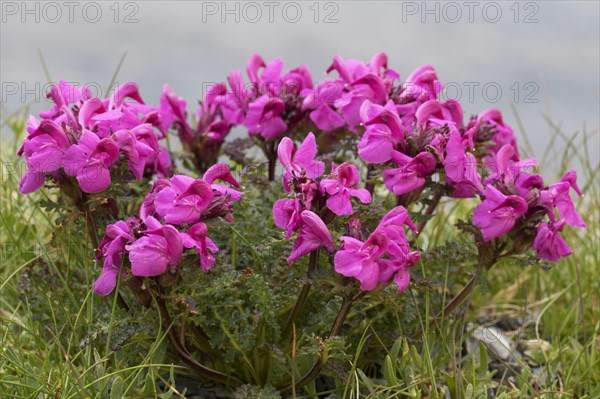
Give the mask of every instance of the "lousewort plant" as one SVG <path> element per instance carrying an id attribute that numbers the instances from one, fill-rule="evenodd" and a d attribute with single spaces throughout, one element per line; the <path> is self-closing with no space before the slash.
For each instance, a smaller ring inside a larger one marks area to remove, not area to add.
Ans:
<path id="1" fill-rule="evenodd" d="M 143 322 L 165 332 L 170 346 L 167 356 L 188 366 L 195 377 L 233 388 L 248 384 L 274 387 L 282 393 L 306 387 L 347 354 L 343 328 L 353 307 L 359 312 L 369 304 L 407 301 L 406 291 L 418 293 L 423 283 L 416 265 L 431 254 L 443 253 L 444 248 L 420 248 L 416 240 L 445 201 L 473 201 L 472 220 L 458 222 L 457 235 L 464 236 L 463 261 L 474 275 L 430 323 L 450 314 L 471 293 L 481 275 L 505 257 L 526 257 L 530 263 L 555 262 L 572 252 L 560 234 L 566 226 L 584 228 L 585 223 L 575 209 L 570 190 L 582 197 L 574 169 L 554 184 L 545 185 L 534 158 L 521 159 L 514 132 L 495 108 L 465 120 L 459 101 L 438 99 L 443 87 L 433 67 L 421 66 L 402 81 L 399 73 L 388 67 L 387 56 L 380 52 L 367 63 L 335 56 L 327 72 L 333 75 L 315 85 L 306 65 L 284 72 L 280 58 L 268 64 L 257 54 L 248 61 L 246 83 L 240 71 L 231 71 L 226 82 L 211 85 L 193 118 L 187 116 L 186 103 L 166 84 L 157 106 L 146 106 L 133 82 L 119 86 L 109 98 L 93 98 L 87 88 L 77 88 L 61 81 L 48 94 L 55 106 L 28 121 L 28 134 L 19 153 L 28 165 L 19 187 L 25 195 L 42 187 L 57 188 L 56 195 L 70 200 L 74 211 L 82 214 L 102 270 L 93 269 L 97 277 L 93 290 L 100 296 L 110 296 L 129 314 L 147 308 Z M 175 132 L 181 142 L 183 162 L 173 164 L 161 141 Z M 246 129 L 248 136 L 225 142 L 234 126 Z M 250 156 L 253 145 L 263 151 L 267 167 Z M 281 179 L 275 178 L 280 164 Z"/>

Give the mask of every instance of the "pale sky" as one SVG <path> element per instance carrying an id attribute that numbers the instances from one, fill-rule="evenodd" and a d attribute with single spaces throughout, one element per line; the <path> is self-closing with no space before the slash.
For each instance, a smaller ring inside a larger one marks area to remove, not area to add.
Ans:
<path id="1" fill-rule="evenodd" d="M 548 114 L 568 136 L 585 129 L 596 134 L 589 149 L 597 165 L 599 156 L 600 58 L 600 2 L 551 1 L 465 2 L 362 1 L 258 1 L 254 2 L 218 1 L 150 1 L 42 2 L 2 1 L 0 76 L 2 83 L 2 102 L 8 112 L 13 112 L 32 100 L 34 113 L 50 105 L 40 95 L 47 81 L 37 50 L 43 53 L 51 78 L 106 87 L 123 53 L 128 52 L 116 81 L 136 81 L 146 103 L 157 104 L 163 83 L 169 83 L 178 94 L 187 99 L 191 110 L 208 82 L 223 81 L 231 69 L 245 69 L 246 60 L 256 51 L 268 61 L 277 56 L 283 58 L 286 69 L 307 63 L 316 81 L 320 80 L 336 52 L 345 58 L 370 59 L 378 50 L 387 52 L 391 66 L 404 77 L 421 64 L 433 64 L 450 97 L 459 97 L 467 117 L 490 107 L 499 108 L 522 138 L 510 105 L 514 104 L 538 156 L 550 140 L 550 131 L 542 114 Z"/>

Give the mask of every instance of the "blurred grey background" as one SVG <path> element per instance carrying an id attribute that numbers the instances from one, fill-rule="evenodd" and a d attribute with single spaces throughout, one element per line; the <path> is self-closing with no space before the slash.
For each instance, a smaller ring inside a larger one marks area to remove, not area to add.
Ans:
<path id="1" fill-rule="evenodd" d="M 91 85 L 96 94 L 106 89 L 122 55 L 127 54 L 116 81 L 137 81 L 146 103 L 157 104 L 163 84 L 168 82 L 178 94 L 187 99 L 191 111 L 210 82 L 223 81 L 231 69 L 244 69 L 249 56 L 256 52 L 268 61 L 277 56 L 283 58 L 286 70 L 304 63 L 309 66 L 316 81 L 320 80 L 335 54 L 367 61 L 378 51 L 387 52 L 391 66 L 404 78 L 420 64 L 433 64 L 447 89 L 445 96 L 460 99 L 467 117 L 489 107 L 499 108 L 516 131 L 522 146 L 525 131 L 536 155 L 541 156 L 554 133 L 547 121 L 548 116 L 567 135 L 592 135 L 587 147 L 594 164 L 599 163 L 599 140 L 600 2 L 552 1 L 494 2 L 337 1 L 262 1 L 250 2 L 228 1 L 123 1 L 69 2 L 3 1 L 0 47 L 3 117 L 29 104 L 35 114 L 50 105 L 44 98 L 47 80 L 38 51 L 42 53 L 51 79 Z M 559 155 L 565 144 L 558 138 L 555 156 Z"/>

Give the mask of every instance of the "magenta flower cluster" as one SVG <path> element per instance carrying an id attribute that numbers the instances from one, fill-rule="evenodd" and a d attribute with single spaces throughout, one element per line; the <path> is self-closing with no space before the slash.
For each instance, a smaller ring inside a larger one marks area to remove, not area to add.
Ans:
<path id="1" fill-rule="evenodd" d="M 281 140 L 278 149 L 278 157 L 284 169 L 283 182 L 285 190 L 291 192 L 292 198 L 279 199 L 273 206 L 273 213 L 275 224 L 286 231 L 286 239 L 290 238 L 294 233 L 298 233 L 291 253 L 287 260 L 290 263 L 322 247 L 330 253 L 335 253 L 334 262 L 335 271 L 344 276 L 358 279 L 362 290 L 372 290 L 379 284 L 386 284 L 393 280 L 401 291 L 408 287 L 409 277 L 407 270 L 420 259 L 419 252 L 411 251 L 403 228 L 404 224 L 417 231 L 404 207 L 398 206 L 384 216 L 379 226 L 365 242 L 361 241 L 360 222 L 355 217 L 349 223 L 354 236 L 344 236 L 340 238 L 343 243 L 338 250 L 326 224 L 319 214 L 327 220 L 331 220 L 336 216 L 354 215 L 352 197 L 365 204 L 371 203 L 371 193 L 367 190 L 359 187 L 360 179 L 357 166 L 345 162 L 339 165 L 332 163 L 330 173 L 324 176 L 324 163 L 314 160 L 317 150 L 314 134 L 309 133 L 305 140 L 296 148 L 292 140 L 286 137 Z"/>
<path id="2" fill-rule="evenodd" d="M 577 177 L 574 169 L 568 172 L 556 183 L 545 187 L 542 176 L 528 170 L 537 165 L 535 159 L 515 160 L 516 151 L 511 145 L 505 144 L 498 152 L 495 159 L 487 162 L 492 173 L 485 181 L 484 199 L 474 210 L 473 223 L 481 229 L 484 240 L 488 241 L 510 232 L 516 225 L 520 225 L 520 230 L 528 228 L 536 230 L 533 248 L 541 259 L 554 262 L 573 253 L 559 233 L 565 225 L 583 228 L 587 226 L 575 209 L 570 193 L 572 188 L 580 197 L 582 193 L 576 182 Z"/>
<path id="3" fill-rule="evenodd" d="M 25 157 L 27 170 L 20 182 L 20 192 L 25 193 L 34 192 L 42 186 L 48 177 L 58 181 L 68 176 L 74 176 L 83 192 L 90 193 L 97 193 L 105 190 L 111 183 L 111 169 L 122 157 L 126 162 L 135 179 L 141 180 L 145 172 L 162 176 L 170 176 L 171 161 L 168 152 L 159 143 L 166 131 L 161 128 L 160 116 L 157 108 L 145 104 L 139 94 L 137 86 L 133 83 L 126 83 L 118 87 L 109 98 L 102 99 L 91 96 L 91 91 L 87 87 L 79 88 L 62 81 L 53 85 L 47 96 L 55 103 L 49 111 L 40 113 L 40 120 L 31 115 L 26 126 L 28 134 L 18 154 Z"/>
<path id="4" fill-rule="evenodd" d="M 246 70 L 249 81 L 245 83 L 240 70 L 231 71 L 227 78 L 227 83 L 220 82 L 210 86 L 196 114 L 198 122 L 196 128 L 191 128 L 186 119 L 186 101 L 178 98 L 169 86 L 165 85 L 161 99 L 161 111 L 165 127 L 175 126 L 184 145 L 191 146 L 200 141 L 204 141 L 205 153 L 210 148 L 214 149 L 219 147 L 233 126 L 243 125 L 251 136 L 259 136 L 266 140 L 281 136 L 304 117 L 300 108 L 302 91 L 313 87 L 313 81 L 309 69 L 303 65 L 282 75 L 283 63 L 281 59 L 277 58 L 267 65 L 259 55 L 254 54 L 249 61 Z"/>
<path id="5" fill-rule="evenodd" d="M 231 204 L 241 198 L 244 194 L 231 187 L 239 188 L 239 184 L 232 175 L 228 166 L 222 162 L 212 166 L 204 175 L 201 180 L 182 175 L 174 175 L 170 180 L 160 179 L 155 181 L 151 191 L 145 197 L 139 213 L 139 218 L 131 218 L 107 226 L 104 237 L 99 247 L 97 259 L 104 259 L 102 274 L 96 282 L 94 288 L 95 292 L 101 295 L 107 295 L 114 290 L 120 271 L 125 279 L 130 276 L 142 277 L 162 275 L 170 271 L 174 273 L 187 250 L 195 251 L 198 256 L 199 264 L 203 271 L 208 271 L 215 262 L 213 254 L 218 251 L 218 247 L 208 236 L 208 228 L 205 222 L 216 217 L 222 217 L 232 222 L 233 218 Z M 229 184 L 214 183 L 217 179 Z M 125 255 L 129 262 L 122 261 Z"/>
<path id="6" fill-rule="evenodd" d="M 243 196 L 226 163 L 217 163 L 221 146 L 234 126 L 244 126 L 266 154 L 272 180 L 277 158 L 283 167 L 282 184 L 289 197 L 278 200 L 273 206 L 274 223 L 285 231 L 286 240 L 296 235 L 288 263 L 321 249 L 332 254 L 336 273 L 358 280 L 363 291 L 394 282 L 400 291 L 407 288 L 410 278 L 408 270 L 420 260 L 420 253 L 411 249 L 407 235 L 418 231 L 409 216 L 410 205 L 432 197 L 479 198 L 472 221 L 480 232 L 475 239 L 481 244 L 507 236 L 520 248 L 533 249 L 541 259 L 554 262 L 572 252 L 560 234 L 566 225 L 582 228 L 586 225 L 575 209 L 570 190 L 581 196 L 575 170 L 567 172 L 557 184 L 545 185 L 533 158 L 521 159 L 514 132 L 497 109 L 488 109 L 465 122 L 463 108 L 457 100 L 440 100 L 443 87 L 433 67 L 424 64 L 401 81 L 399 73 L 389 67 L 386 53 L 378 53 L 368 62 L 336 56 L 326 72 L 332 75 L 315 85 L 306 65 L 285 72 L 279 57 L 268 64 L 258 55 L 253 55 L 246 66 L 247 82 L 240 71 L 232 71 L 225 81 L 210 86 L 192 122 L 188 120 L 187 103 L 165 84 L 159 106 L 146 106 L 133 82 L 119 86 L 108 99 L 93 98 L 87 88 L 78 89 L 62 81 L 47 94 L 55 104 L 50 110 L 28 120 L 26 138 L 18 154 L 24 156 L 28 168 L 19 185 L 23 194 L 38 190 L 48 178 L 58 182 L 74 177 L 84 193 L 99 193 L 110 187 L 112 172 L 124 161 L 136 180 L 157 175 L 139 210 L 139 217 L 108 225 L 97 256 L 104 259 L 103 272 L 94 290 L 104 296 L 113 290 L 118 276 L 155 276 L 176 270 L 186 251 L 196 251 L 203 271 L 212 267 L 217 246 L 210 239 L 205 221 L 218 216 L 233 222 L 232 204 Z M 362 236 L 359 207 L 371 202 L 378 177 L 399 205 L 385 214 L 366 238 Z M 177 131 L 184 149 L 194 156 L 195 167 L 202 179 L 181 175 L 170 177 L 172 166 L 168 151 L 159 144 L 171 127 Z M 342 138 L 356 142 L 356 156 L 326 165 L 318 155 L 317 139 L 321 145 L 321 153 L 340 150 Z M 335 241 L 329 229 L 336 218 L 349 217 L 348 233 Z M 366 169 L 370 184 L 361 188 L 360 175 Z M 303 138 L 297 146 L 293 139 Z"/>

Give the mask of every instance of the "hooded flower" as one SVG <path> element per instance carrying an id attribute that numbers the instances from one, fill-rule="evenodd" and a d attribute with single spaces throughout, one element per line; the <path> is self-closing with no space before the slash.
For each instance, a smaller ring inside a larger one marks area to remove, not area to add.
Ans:
<path id="1" fill-rule="evenodd" d="M 559 182 L 549 186 L 547 191 L 550 193 L 555 207 L 557 208 L 560 215 L 569 226 L 576 227 L 585 228 L 586 224 L 576 210 L 570 194 L 571 187 L 581 196 L 582 194 L 576 183 L 576 172 L 573 170 L 567 173 Z"/>
<path id="2" fill-rule="evenodd" d="M 290 190 L 289 182 L 293 176 L 300 176 L 303 171 L 307 177 L 314 179 L 322 175 L 324 171 L 324 163 L 319 161 L 314 160 L 317 150 L 315 136 L 311 131 L 300 145 L 296 151 L 296 149 L 293 141 L 286 136 L 282 139 L 278 147 L 278 157 L 284 169 L 283 182 L 287 192 Z"/>
<path id="3" fill-rule="evenodd" d="M 196 248 L 200 261 L 200 265 L 203 271 L 208 271 L 216 260 L 212 254 L 218 251 L 218 248 L 214 242 L 207 236 L 208 230 L 205 224 L 201 222 L 199 222 L 190 227 L 187 231 L 181 234 L 182 243 L 185 248 Z"/>
<path id="4" fill-rule="evenodd" d="M 198 120 L 203 122 L 202 125 L 206 125 L 213 119 L 216 114 L 221 113 L 223 121 L 226 125 L 239 125 L 243 120 L 243 114 L 240 105 L 235 96 L 235 91 L 228 90 L 225 83 L 217 83 L 208 88 L 203 105 L 197 110 Z M 214 127 L 208 131 L 216 131 Z M 211 123 L 219 123 L 214 121 Z"/>
<path id="5" fill-rule="evenodd" d="M 399 254 L 390 259 L 380 259 L 379 264 L 380 268 L 379 283 L 384 284 L 393 281 L 398 288 L 397 292 L 400 293 L 408 288 L 410 281 L 410 275 L 407 269 L 412 268 L 420 259 L 420 253 L 416 251 L 411 251 Z"/>
<path id="6" fill-rule="evenodd" d="M 384 105 L 388 99 L 388 93 L 391 89 L 393 82 L 400 77 L 396 71 L 387 68 L 387 56 L 383 53 L 377 53 L 368 64 L 358 60 L 349 59 L 345 60 L 339 55 L 335 56 L 332 64 L 326 72 L 328 73 L 334 70 L 338 72 L 339 77 L 338 81 L 343 82 L 343 89 L 337 97 L 334 103 L 335 107 L 340 111 L 349 129 L 353 131 L 361 122 L 359 115 L 359 110 L 365 101 L 370 101 L 377 104 Z"/>
<path id="7" fill-rule="evenodd" d="M 64 155 L 70 144 L 65 132 L 55 122 L 48 120 L 42 120 L 31 134 L 27 137 L 18 153 L 19 156 L 25 155 L 26 162 L 28 170 L 21 180 L 19 186 L 20 193 L 26 194 L 35 191 L 44 184 L 44 173 L 52 172 L 56 171 L 62 167 Z"/>
<path id="8" fill-rule="evenodd" d="M 394 151 L 391 156 L 399 168 L 389 169 L 384 171 L 384 179 L 386 187 L 392 192 L 397 195 L 405 194 L 420 188 L 425 184 L 425 177 L 435 169 L 436 163 L 435 157 L 430 152 L 421 152 L 412 158 L 398 151 Z"/>
<path id="9" fill-rule="evenodd" d="M 489 184 L 484 193 L 486 199 L 475 208 L 473 216 L 473 223 L 481 229 L 485 241 L 489 241 L 494 238 L 499 237 L 512 229 L 519 218 L 524 215 L 528 208 L 528 204 L 522 197 L 515 195 L 506 196 Z"/>
<path id="10" fill-rule="evenodd" d="M 275 202 L 273 206 L 273 216 L 275 225 L 285 230 L 286 230 L 285 240 L 289 239 L 293 233 L 297 231 L 303 224 L 301 216 L 301 212 L 303 211 L 300 201 L 297 199 L 291 199 L 287 198 L 285 199 L 281 199 Z"/>
<path id="11" fill-rule="evenodd" d="M 392 154 L 399 144 L 403 142 L 405 137 L 404 128 L 392 102 L 388 102 L 385 107 L 365 101 L 362 106 L 360 112 L 361 120 L 366 128 L 361 140 L 358 145 L 358 155 L 365 161 L 369 163 L 381 163 L 386 162 L 392 159 Z"/>
<path id="12" fill-rule="evenodd" d="M 446 174 L 446 180 L 448 184 L 455 187 L 452 196 L 456 198 L 470 198 L 483 193 L 484 189 L 477 167 L 477 161 L 475 157 L 472 153 L 466 151 L 466 145 L 457 129 L 453 128 L 450 132 L 450 137 L 446 146 L 446 155 L 443 161 Z"/>
<path id="13" fill-rule="evenodd" d="M 168 185 L 157 192 L 154 201 L 155 210 L 157 214 L 164 218 L 166 223 L 172 224 L 193 223 L 198 222 L 204 210 L 206 210 L 213 200 L 213 191 L 209 184 L 204 180 L 182 175 L 175 175 L 171 179 Z"/>
<path id="14" fill-rule="evenodd" d="M 186 110 L 187 102 L 182 98 L 178 97 L 171 87 L 167 84 L 165 84 L 160 99 L 159 113 L 160 113 L 162 124 L 162 128 L 164 131 L 168 130 L 171 126 L 175 125 L 180 137 L 181 141 L 187 145 L 191 145 L 193 141 L 193 132 L 187 121 L 186 114 Z"/>
<path id="15" fill-rule="evenodd" d="M 183 255 L 183 243 L 179 232 L 172 225 L 163 225 L 152 217 L 148 217 L 144 222 L 147 228 L 143 236 L 139 238 L 131 244 L 125 247 L 129 254 L 132 274 L 136 276 L 157 276 L 166 272 L 169 267 L 176 267 L 179 263 Z"/>
<path id="16" fill-rule="evenodd" d="M 345 236 L 339 237 L 344 243 L 341 249 L 335 254 L 334 261 L 334 265 L 335 271 L 347 277 L 353 277 L 359 280 L 361 284 L 360 289 L 366 291 L 374 289 L 377 285 L 379 281 L 379 274 L 380 270 L 378 261 L 385 252 L 389 241 L 384 232 L 380 231 L 375 231 L 364 243 L 354 238 Z"/>
<path id="17" fill-rule="evenodd" d="M 410 281 L 410 276 L 407 269 L 411 268 L 420 260 L 420 253 L 416 251 L 411 251 L 403 227 L 405 225 L 415 232 L 418 230 L 411 220 L 406 209 L 400 205 L 387 213 L 382 219 L 376 230 L 384 233 L 389 240 L 386 252 L 389 259 L 383 259 L 379 261 L 380 269 L 379 283 L 383 284 L 393 280 L 398 288 L 398 292 L 404 291 L 407 288 Z"/>
<path id="18" fill-rule="evenodd" d="M 101 243 L 98 249 L 97 259 L 104 257 L 103 270 L 100 276 L 94 286 L 94 291 L 101 296 L 105 296 L 111 293 L 115 288 L 119 271 L 121 266 L 122 258 L 126 245 L 134 240 L 134 235 L 130 224 L 136 224 L 136 219 L 129 219 L 126 221 L 119 221 L 106 227 L 105 234 Z"/>
<path id="19" fill-rule="evenodd" d="M 325 79 L 318 84 L 315 88 L 306 88 L 300 93 L 303 97 L 302 108 L 303 111 L 310 110 L 309 117 L 320 130 L 329 131 L 344 126 L 345 122 L 342 116 L 337 112 L 333 106 L 335 102 L 342 94 L 344 85 L 341 81 L 337 80 Z"/>
<path id="20" fill-rule="evenodd" d="M 409 218 L 407 210 L 400 205 L 391 210 L 383 217 L 375 231 L 371 235 L 365 243 L 353 237 L 341 237 L 344 244 L 336 254 L 334 261 L 335 270 L 344 276 L 357 278 L 361 283 L 361 290 L 372 290 L 379 284 L 386 284 L 393 280 L 398 287 L 398 292 L 405 290 L 408 286 L 410 279 L 407 269 L 411 268 L 420 258 L 420 254 L 415 251 L 411 251 L 403 228 L 404 224 L 416 232 L 416 227 Z"/>
<path id="21" fill-rule="evenodd" d="M 416 121 L 418 125 L 430 127 L 441 127 L 446 125 L 450 125 L 457 128 L 463 128 L 463 111 L 459 102 L 453 99 L 450 99 L 445 102 L 440 102 L 436 100 L 430 100 L 420 105 L 416 112 Z"/>
<path id="22" fill-rule="evenodd" d="M 124 153 L 128 160 L 130 170 L 134 175 L 137 180 L 142 180 L 144 170 L 147 160 L 155 153 L 154 149 L 136 138 L 135 134 L 128 130 L 121 130 L 115 133 L 115 138 L 121 150 Z"/>
<path id="23" fill-rule="evenodd" d="M 488 147 L 488 150 L 495 154 L 505 145 L 513 146 L 514 152 L 511 159 L 518 162 L 519 158 L 518 149 L 514 132 L 511 126 L 505 123 L 503 120 L 501 112 L 497 109 L 487 109 L 480 113 L 477 118 L 477 126 L 480 127 L 486 124 L 494 128 L 495 133 L 492 137 L 492 141 L 496 144 Z"/>
<path id="24" fill-rule="evenodd" d="M 240 187 L 239 183 L 235 180 L 228 165 L 224 163 L 217 163 L 208 168 L 203 177 L 203 178 L 211 187 L 216 195 L 228 195 L 231 201 L 238 201 L 243 195 L 243 193 L 232 189 L 222 184 L 214 183 L 215 180 L 221 180 L 226 182 L 239 189 Z"/>
<path id="25" fill-rule="evenodd" d="M 285 108 L 284 102 L 280 99 L 263 95 L 249 105 L 244 124 L 248 128 L 248 132 L 252 135 L 260 134 L 265 140 L 271 139 L 278 136 L 287 130 L 287 125 L 281 116 Z"/>
<path id="26" fill-rule="evenodd" d="M 100 139 L 97 135 L 86 130 L 77 144 L 71 146 L 65 153 L 63 158 L 65 171 L 67 175 L 76 177 L 82 190 L 87 193 L 97 193 L 106 189 L 111 184 L 111 179 L 109 168 L 118 160 L 119 152 L 118 144 L 113 140 L 109 138 Z"/>
<path id="27" fill-rule="evenodd" d="M 430 65 L 423 65 L 411 73 L 403 84 L 398 94 L 394 99 L 397 111 L 404 123 L 411 124 L 420 105 L 429 100 L 435 100 L 440 92 L 442 91 L 443 87 L 437 76 L 434 68 Z"/>
<path id="28" fill-rule="evenodd" d="M 486 157 L 486 164 L 492 173 L 485 181 L 486 184 L 496 181 L 508 188 L 516 194 L 526 199 L 531 199 L 532 195 L 532 189 L 542 189 L 544 186 L 542 177 L 538 174 L 531 173 L 527 170 L 537 166 L 537 161 L 533 158 L 522 160 L 514 161 L 515 149 L 510 145 L 505 145 L 496 153 L 494 158 Z"/>
<path id="29" fill-rule="evenodd" d="M 234 91 L 234 98 L 236 102 L 241 102 L 243 107 L 246 111 L 243 123 L 248 129 L 249 135 L 260 135 L 263 139 L 268 140 L 279 136 L 305 116 L 301 109 L 300 93 L 307 88 L 312 87 L 313 83 L 311 75 L 307 67 L 303 65 L 288 72 L 282 78 L 283 62 L 278 58 L 274 59 L 270 64 L 266 64 L 260 56 L 256 54 L 251 57 L 247 65 L 247 73 L 252 85 L 251 90 L 247 90 L 233 86 L 240 86 L 241 78 L 238 74 L 230 75 L 230 85 Z"/>
<path id="30" fill-rule="evenodd" d="M 371 202 L 371 195 L 367 189 L 358 189 L 359 181 L 359 174 L 356 166 L 344 162 L 338 166 L 332 163 L 332 171 L 329 178 L 325 178 L 321 180 L 320 185 L 321 191 L 330 195 L 326 202 L 327 207 L 337 215 L 350 215 L 354 213 L 350 197 L 357 197 L 361 202 L 366 204 Z"/>
<path id="31" fill-rule="evenodd" d="M 84 101 L 91 98 L 91 93 L 88 87 L 82 87 L 80 88 L 70 84 L 64 80 L 60 80 L 58 83 L 54 83 L 47 94 L 46 97 L 52 100 L 54 104 L 50 110 L 45 112 L 40 112 L 40 117 L 44 119 L 53 120 L 60 125 L 61 122 L 66 122 L 65 117 L 66 117 L 65 112 L 72 104 L 80 105 Z"/>
<path id="32" fill-rule="evenodd" d="M 537 253 L 539 258 L 552 262 L 557 262 L 562 257 L 569 256 L 572 252 L 569 246 L 559 234 L 566 223 L 565 219 L 561 219 L 557 222 L 542 223 L 539 227 L 533 244 L 533 248 Z"/>
<path id="33" fill-rule="evenodd" d="M 316 250 L 323 245 L 328 252 L 335 252 L 335 247 L 331 235 L 327 227 L 321 219 L 313 212 L 305 210 L 301 212 L 301 217 L 303 224 L 302 229 L 296 240 L 290 256 L 288 257 L 287 262 L 291 263 L 297 259 L 307 254 Z"/>

